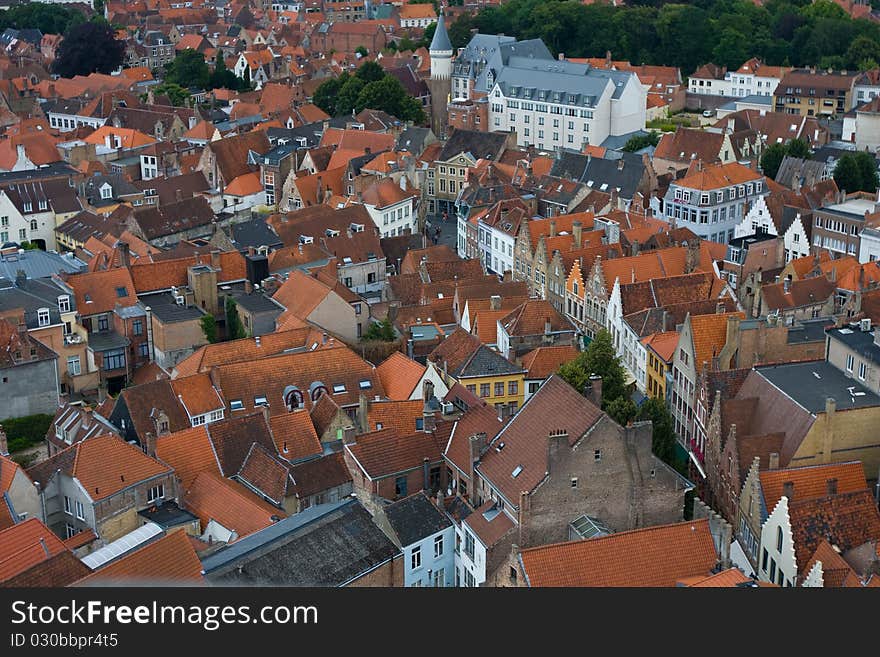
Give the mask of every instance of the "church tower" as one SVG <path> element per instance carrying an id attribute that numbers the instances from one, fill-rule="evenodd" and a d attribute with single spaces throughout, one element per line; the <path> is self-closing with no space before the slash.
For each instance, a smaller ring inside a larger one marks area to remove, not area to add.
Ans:
<path id="1" fill-rule="evenodd" d="M 447 104 L 450 98 L 453 48 L 445 27 L 444 17 L 441 10 L 433 38 L 429 48 L 431 63 L 431 73 L 430 78 L 427 82 L 431 95 L 431 127 L 435 135 L 439 138 L 445 138 L 447 131 Z"/>

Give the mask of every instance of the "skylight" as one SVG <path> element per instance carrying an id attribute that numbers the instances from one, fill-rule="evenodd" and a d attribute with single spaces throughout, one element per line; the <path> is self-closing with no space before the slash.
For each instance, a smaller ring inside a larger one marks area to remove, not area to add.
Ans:
<path id="1" fill-rule="evenodd" d="M 237 410 L 241 410 L 244 408 L 242 400 L 231 400 L 230 403 L 230 409 L 233 411 Z"/>
<path id="2" fill-rule="evenodd" d="M 254 400 L 254 404 L 259 406 L 260 405 L 268 405 L 268 401 L 266 397 L 261 395 L 259 396 L 255 396 Z"/>
<path id="3" fill-rule="evenodd" d="M 344 393 L 346 392 L 346 388 L 344 384 L 334 384 L 333 387 L 333 393 L 336 394 Z"/>
<path id="4" fill-rule="evenodd" d="M 362 389 L 368 389 L 372 387 L 372 384 L 370 380 L 361 380 L 359 383 L 359 388 Z"/>
<path id="5" fill-rule="evenodd" d="M 116 290 L 117 297 L 122 298 L 126 297 L 127 295 L 127 291 L 125 287 L 117 287 Z"/>
<path id="6" fill-rule="evenodd" d="M 514 479 L 515 478 L 523 471 L 523 466 L 521 465 L 517 465 L 515 469 L 512 471 L 511 475 Z"/>

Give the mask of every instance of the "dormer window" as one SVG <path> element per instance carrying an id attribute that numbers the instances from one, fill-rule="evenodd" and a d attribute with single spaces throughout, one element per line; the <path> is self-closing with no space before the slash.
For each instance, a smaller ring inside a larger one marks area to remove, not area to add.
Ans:
<path id="1" fill-rule="evenodd" d="M 295 388 L 289 386 L 284 393 L 284 398 L 285 404 L 289 412 L 303 407 L 303 396 L 301 391 Z"/>
<path id="2" fill-rule="evenodd" d="M 346 392 L 346 386 L 343 384 L 334 384 L 333 387 L 333 393 L 336 394 L 342 394 Z"/>
<path id="3" fill-rule="evenodd" d="M 100 189 L 100 193 L 101 199 L 110 199 L 112 196 L 112 187 L 108 184 L 104 184 Z"/>
<path id="4" fill-rule="evenodd" d="M 372 386 L 372 382 L 369 380 L 363 380 L 359 381 L 359 387 L 361 390 L 370 389 Z"/>
<path id="5" fill-rule="evenodd" d="M 38 204 L 39 210 L 43 211 L 47 210 L 47 202 L 45 199 L 41 199 Z"/>
<path id="6" fill-rule="evenodd" d="M 58 297 L 58 307 L 60 312 L 64 313 L 70 311 L 70 300 L 69 295 L 62 295 Z"/>
<path id="7" fill-rule="evenodd" d="M 268 406 L 268 401 L 266 396 L 260 395 L 259 396 L 255 396 L 254 401 L 254 405 L 257 406 Z"/>
<path id="8" fill-rule="evenodd" d="M 32 212 L 32 203 L 30 202 L 25 202 L 23 208 L 24 206 L 24 212 L 27 213 Z"/>
<path id="9" fill-rule="evenodd" d="M 47 308 L 39 308 L 38 311 L 38 325 L 41 327 L 48 326 L 50 323 L 50 310 Z"/>

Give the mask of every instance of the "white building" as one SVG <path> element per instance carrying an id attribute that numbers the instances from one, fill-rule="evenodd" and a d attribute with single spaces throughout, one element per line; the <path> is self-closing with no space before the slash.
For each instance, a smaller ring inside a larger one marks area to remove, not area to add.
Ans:
<path id="1" fill-rule="evenodd" d="M 374 223 L 379 229 L 383 238 L 401 235 L 409 231 L 413 233 L 418 233 L 418 223 L 417 208 L 418 192 L 404 175 L 396 182 L 391 178 L 384 178 L 373 185 L 363 192 L 361 199 Z"/>
<path id="2" fill-rule="evenodd" d="M 797 566 L 791 524 L 789 514 L 788 497 L 782 496 L 762 527 L 759 551 L 758 578 L 762 581 L 775 583 L 781 586 L 793 587 L 797 579 Z"/>
<path id="3" fill-rule="evenodd" d="M 752 58 L 734 72 L 728 71 L 725 76 L 725 80 L 728 84 L 728 95 L 735 97 L 744 97 L 754 95 L 772 97 L 780 81 L 788 69 L 782 67 L 765 65 L 758 58 Z"/>
<path id="4" fill-rule="evenodd" d="M 777 219 L 783 231 L 785 255 L 786 263 L 793 259 L 809 255 L 810 251 L 809 237 L 800 210 L 794 207 L 782 206 L 782 216 Z M 779 232 L 777 225 L 770 213 L 764 197 L 758 197 L 752 206 L 734 230 L 734 238 L 744 237 L 761 232 L 777 236 Z"/>
<path id="5" fill-rule="evenodd" d="M 424 493 L 420 492 L 383 507 L 377 518 L 377 522 L 388 527 L 393 540 L 402 549 L 404 562 L 404 587 L 453 587 L 455 582 L 455 558 L 456 536 L 454 524 Z"/>
<path id="6" fill-rule="evenodd" d="M 554 60 L 538 60 L 521 57 L 511 57 L 507 66 L 496 73 L 489 71 L 487 80 L 491 87 L 489 98 L 489 113 L 490 129 L 497 131 L 515 131 L 519 146 L 535 145 L 538 149 L 581 148 L 588 144 L 602 144 L 608 137 L 624 135 L 644 128 L 646 119 L 646 91 L 634 73 L 605 69 L 594 69 L 590 65 Z"/>

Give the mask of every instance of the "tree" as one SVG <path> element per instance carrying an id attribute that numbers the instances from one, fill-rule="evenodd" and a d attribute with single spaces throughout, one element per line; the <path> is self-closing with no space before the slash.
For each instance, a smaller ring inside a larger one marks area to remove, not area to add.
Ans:
<path id="1" fill-rule="evenodd" d="M 844 154 L 836 164 L 833 176 L 838 188 L 849 193 L 858 191 L 875 192 L 880 184 L 878 177 L 876 162 L 871 154 L 864 152 Z"/>
<path id="2" fill-rule="evenodd" d="M 760 162 L 763 172 L 768 178 L 775 179 L 782 162 L 786 154 L 785 146 L 781 144 L 775 143 L 766 148 L 762 154 Z"/>
<path id="3" fill-rule="evenodd" d="M 330 116 L 337 116 L 337 98 L 344 81 L 341 75 L 340 78 L 331 78 L 325 81 L 318 86 L 313 95 L 313 103 Z M 343 73 L 347 80 L 347 74 Z"/>
<path id="4" fill-rule="evenodd" d="M 397 338 L 394 328 L 389 319 L 387 317 L 381 321 L 372 323 L 362 337 L 362 341 L 378 341 L 391 342 L 396 340 Z"/>
<path id="5" fill-rule="evenodd" d="M 606 410 L 609 416 L 621 425 L 625 425 L 635 418 L 638 412 L 638 408 L 633 400 L 627 397 L 618 397 L 607 404 Z"/>
<path id="6" fill-rule="evenodd" d="M 229 70 L 226 66 L 224 57 L 218 51 L 214 70 L 210 75 L 208 82 L 208 89 L 224 88 L 232 90 L 244 90 L 247 86 L 244 80 L 235 75 L 233 71 Z"/>
<path id="7" fill-rule="evenodd" d="M 341 86 L 336 97 L 335 106 L 335 115 L 338 116 L 350 114 L 356 107 L 359 95 L 365 84 L 361 78 L 354 76 L 348 78 Z"/>
<path id="8" fill-rule="evenodd" d="M 104 12 L 105 0 L 94 0 L 93 5 L 94 10 L 99 14 L 103 15 Z"/>
<path id="9" fill-rule="evenodd" d="M 661 137 L 660 132 L 651 130 L 648 135 L 640 136 L 634 136 L 627 141 L 622 150 L 625 152 L 635 152 L 644 148 L 657 146 Z"/>
<path id="10" fill-rule="evenodd" d="M 53 64 L 53 72 L 63 77 L 69 78 L 79 75 L 88 75 L 95 72 L 109 74 L 121 65 L 125 50 L 124 42 L 117 40 L 113 28 L 106 23 L 88 22 L 73 26 L 62 41 L 56 58 Z"/>
<path id="11" fill-rule="evenodd" d="M 799 138 L 789 140 L 786 145 L 786 154 L 791 157 L 805 159 L 809 158 L 811 154 L 811 151 L 807 142 Z"/>
<path id="12" fill-rule="evenodd" d="M 176 56 L 174 60 L 165 66 L 165 82 L 179 85 L 185 88 L 196 87 L 200 89 L 207 89 L 210 78 L 210 72 L 202 54 L 188 47 Z"/>
<path id="13" fill-rule="evenodd" d="M 225 303 L 227 340 L 234 340 L 247 337 L 247 333 L 241 321 L 238 311 L 236 302 L 233 297 L 227 295 Z"/>
<path id="14" fill-rule="evenodd" d="M 360 66 L 355 73 L 355 77 L 361 80 L 366 84 L 377 81 L 379 81 L 386 77 L 386 73 L 378 63 L 369 60 Z"/>
<path id="15" fill-rule="evenodd" d="M 652 450 L 655 455 L 667 464 L 675 466 L 675 450 L 676 440 L 673 420 L 666 405 L 662 399 L 653 397 L 644 401 L 638 411 L 637 419 L 642 420 L 651 420 L 653 429 L 652 438 Z"/>
<path id="16" fill-rule="evenodd" d="M 177 84 L 166 81 L 152 88 L 154 96 L 166 95 L 170 99 L 173 106 L 183 106 L 187 105 L 191 95 L 187 89 Z"/>
<path id="17" fill-rule="evenodd" d="M 607 330 L 601 330 L 595 337 L 586 350 L 580 353 L 576 359 L 562 365 L 557 373 L 583 395 L 593 373 L 602 377 L 602 395 L 603 409 L 607 410 L 607 406 L 611 401 L 628 396 L 625 384 L 625 371 L 615 351 L 611 335 Z"/>
<path id="18" fill-rule="evenodd" d="M 360 46 L 359 46 L 355 49 L 355 53 L 361 55 L 359 56 L 364 57 L 368 55 L 368 50 L 362 45 Z"/>
<path id="19" fill-rule="evenodd" d="M 371 82 L 362 88 L 355 103 L 355 111 L 359 112 L 366 108 L 384 111 L 404 121 L 413 121 L 418 123 L 424 121 L 424 113 L 420 104 L 417 100 L 409 96 L 398 79 L 390 75 L 385 75 L 382 79 Z"/>
<path id="20" fill-rule="evenodd" d="M 217 325 L 216 321 L 213 315 L 209 313 L 201 317 L 200 322 L 201 327 L 204 334 L 209 343 L 214 343 L 218 342 Z"/>

